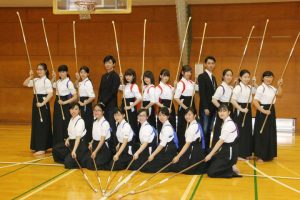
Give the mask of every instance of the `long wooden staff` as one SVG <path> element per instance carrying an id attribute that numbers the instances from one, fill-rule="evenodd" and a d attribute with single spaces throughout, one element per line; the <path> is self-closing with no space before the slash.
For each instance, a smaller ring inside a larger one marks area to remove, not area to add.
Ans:
<path id="1" fill-rule="evenodd" d="M 122 72 L 122 68 L 120 58 L 119 49 L 117 36 L 116 32 L 115 23 L 113 20 L 112 23 L 114 32 L 116 47 L 118 60 L 119 66 L 119 70 L 121 74 Z M 121 83 L 123 88 L 123 95 L 124 107 L 128 106 L 126 105 L 125 92 L 125 87 L 123 79 L 121 79 Z M 124 109 L 126 114 L 127 121 L 129 124 L 129 120 L 128 111 L 126 109 Z"/>
<path id="2" fill-rule="evenodd" d="M 267 28 L 269 21 L 269 19 L 267 19 L 266 22 L 263 34 L 262 39 L 260 46 L 259 52 L 257 60 L 254 71 L 253 76 L 254 77 L 255 77 L 258 67 L 259 62 L 262 49 L 264 41 Z M 248 97 L 247 103 L 245 108 L 248 108 L 250 99 L 252 95 L 252 86 Z M 247 113 L 245 113 L 244 116 L 242 124 L 242 127 L 244 127 L 246 117 Z M 251 101 L 250 103 L 252 103 Z"/>
<path id="3" fill-rule="evenodd" d="M 88 184 L 91 189 L 96 193 L 99 191 L 91 184 L 91 183 L 88 177 L 81 166 L 76 157 L 74 159 L 82 174 L 84 178 Z M 72 153 L 72 151 L 69 146 L 66 147 L 69 149 L 70 153 Z"/>
<path id="4" fill-rule="evenodd" d="M 75 60 L 75 68 L 77 73 L 78 71 L 78 64 L 77 51 L 76 36 L 76 25 L 75 27 L 76 23 L 77 22 L 73 21 L 73 32 L 74 46 Z"/>
<path id="5" fill-rule="evenodd" d="M 202 52 L 204 41 L 206 31 L 207 23 L 204 23 L 204 27 L 203 32 L 201 43 L 199 54 L 197 63 L 200 64 L 200 60 Z M 189 108 L 190 107 L 192 107 L 194 97 L 195 93 L 196 80 L 197 78 L 195 75 L 195 82 L 193 84 L 193 93 L 192 98 L 190 104 Z"/>
<path id="6" fill-rule="evenodd" d="M 51 65 L 52 73 L 53 74 L 55 74 L 52 58 L 49 45 L 47 37 L 47 35 L 44 22 L 44 18 L 42 18 L 42 23 L 45 39 L 47 47 L 48 52 Z M 58 83 L 55 79 L 54 81 L 56 82 L 56 90 L 58 97 L 59 100 L 61 100 L 58 88 Z M 62 119 L 65 120 L 65 117 L 64 112 L 62 108 L 62 106 L 63 105 L 59 104 L 62 116 Z"/>
<path id="7" fill-rule="evenodd" d="M 94 158 L 92 158 L 95 170 L 98 182 L 100 187 L 100 191 L 102 192 L 103 191 L 101 181 L 100 175 L 99 175 L 97 167 L 96 162 Z M 92 155 L 93 151 L 91 148 L 91 151 L 90 149 Z"/>
<path id="8" fill-rule="evenodd" d="M 142 63 L 142 70 L 141 79 L 141 83 L 142 99 L 142 103 L 143 104 L 144 91 L 144 80 L 143 80 L 145 68 L 145 45 L 146 29 L 146 25 L 147 21 L 145 18 L 144 23 L 144 27 L 143 42 L 143 48 Z M 144 107 L 142 106 L 144 105 L 141 106 Z"/>
<path id="9" fill-rule="evenodd" d="M 31 72 L 32 70 L 32 66 L 30 58 L 28 49 L 26 40 L 24 31 L 21 18 L 19 12 L 16 12 L 16 13 L 18 17 L 22 33 L 23 39 L 25 46 L 27 57 L 30 69 Z M 39 102 L 38 99 L 38 97 L 36 91 L 35 83 L 33 77 L 31 80 L 33 83 L 33 90 L 36 100 L 37 104 Z M 40 107 L 37 107 L 38 109 L 39 114 L 40 118 L 40 122 L 43 122 L 43 120 L 41 112 Z"/>
<path id="10" fill-rule="evenodd" d="M 126 196 L 131 195 L 142 193 L 150 190 L 155 187 L 164 183 L 177 176 L 178 175 L 179 175 L 185 172 L 202 163 L 206 160 L 204 159 L 200 161 L 195 163 L 192 165 L 168 177 L 157 183 L 152 185 L 149 187 L 139 191 L 137 191 L 135 190 L 139 187 L 137 187 L 133 190 L 132 190 L 128 193 L 124 195 L 119 196 L 118 200 L 119 199 L 121 199 Z"/>
<path id="11" fill-rule="evenodd" d="M 179 72 L 179 67 L 180 69 L 183 53 L 183 52 L 185 45 L 186 38 L 190 22 L 192 18 L 193 17 L 189 17 L 186 28 L 183 42 L 182 43 L 181 51 L 179 60 L 177 68 L 176 76 L 175 77 L 175 81 L 177 81 Z M 172 96 L 172 97 L 169 107 L 170 111 L 172 108 L 172 101 L 174 97 L 174 93 Z"/>
<path id="12" fill-rule="evenodd" d="M 290 52 L 289 56 L 283 70 L 279 80 L 282 80 L 288 65 L 290 61 L 290 59 L 294 51 L 294 49 L 299 38 L 300 32 L 299 32 L 296 38 L 292 48 Z M 272 102 L 268 110 L 271 111 L 271 109 L 274 103 L 276 96 L 278 92 L 278 89 L 277 89 L 275 94 L 272 100 Z M 260 132 L 261 133 L 262 133 L 266 123 L 267 119 L 269 115 L 266 115 L 262 126 Z"/>
<path id="13" fill-rule="evenodd" d="M 237 74 L 239 74 L 244 58 L 247 50 L 250 39 L 253 31 L 255 27 L 256 26 L 252 26 L 252 27 L 249 34 L 245 47 L 243 53 L 240 63 L 238 67 Z M 231 100 L 231 99 L 233 95 L 233 89 L 232 89 L 228 104 L 229 107 Z M 238 81 L 236 81 L 234 88 L 238 85 Z M 238 75 L 237 75 L 238 77 L 240 76 Z"/>

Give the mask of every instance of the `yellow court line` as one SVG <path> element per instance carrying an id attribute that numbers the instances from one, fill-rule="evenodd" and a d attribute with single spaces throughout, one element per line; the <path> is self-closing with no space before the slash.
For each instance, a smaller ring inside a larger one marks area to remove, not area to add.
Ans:
<path id="1" fill-rule="evenodd" d="M 188 195 L 189 194 L 191 189 L 194 184 L 195 180 L 196 182 L 197 175 L 194 175 L 188 185 L 185 191 L 181 197 L 181 200 L 183 200 L 187 199 Z"/>
<path id="2" fill-rule="evenodd" d="M 52 184 L 58 181 L 67 176 L 76 171 L 76 169 L 73 169 L 69 171 L 61 176 L 58 177 L 49 182 L 42 186 L 37 188 L 37 189 L 32 191 L 24 196 L 19 199 L 22 200 L 26 199 L 31 196 L 39 192 Z"/>

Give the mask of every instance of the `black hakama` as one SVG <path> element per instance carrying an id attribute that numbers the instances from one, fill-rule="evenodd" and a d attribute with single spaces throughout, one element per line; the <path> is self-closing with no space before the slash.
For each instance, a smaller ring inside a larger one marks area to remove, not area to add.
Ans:
<path id="1" fill-rule="evenodd" d="M 137 114 L 137 107 L 135 106 L 133 112 L 131 109 L 126 112 L 128 116 L 128 120 L 129 120 L 128 122 L 130 125 L 135 135 L 139 132 L 138 131 L 138 127 Z M 126 98 L 126 106 L 130 106 L 130 103 L 134 103 L 136 99 L 137 98 Z M 124 107 L 124 98 L 122 99 L 122 103 L 121 107 L 125 108 Z M 134 137 L 134 141 L 138 141 L 139 139 L 135 136 Z M 127 115 L 126 118 L 127 120 Z"/>
<path id="2" fill-rule="evenodd" d="M 213 137 L 211 147 L 213 148 L 218 141 L 221 133 L 221 129 L 223 122 L 223 121 L 218 115 L 218 113 L 216 113 L 216 117 L 214 126 L 213 131 Z M 220 105 L 226 104 L 225 105 L 229 106 L 229 111 L 231 112 L 230 115 L 231 118 L 234 119 L 234 115 L 232 111 L 232 107 L 231 103 L 225 102 L 220 102 L 219 100 Z"/>
<path id="3" fill-rule="evenodd" d="M 147 110 L 150 110 L 148 120 L 147 120 L 152 127 L 156 128 L 156 120 L 155 109 L 154 105 L 152 106 Z M 142 105 L 144 106 L 142 107 L 145 107 L 151 102 L 149 101 L 143 101 Z"/>
<path id="4" fill-rule="evenodd" d="M 187 150 L 181 157 L 178 162 L 172 165 L 173 172 L 179 172 L 196 163 L 204 159 L 206 155 L 205 152 L 205 143 L 203 143 L 197 139 L 196 141 L 192 142 Z M 186 174 L 201 174 L 206 173 L 206 164 L 207 163 L 203 162 L 202 163 L 183 173 Z M 205 138 L 202 138 L 203 142 L 204 141 L 203 139 Z"/>
<path id="5" fill-rule="evenodd" d="M 37 101 L 36 102 L 36 98 L 35 94 L 33 98 L 32 109 L 32 119 L 31 136 L 30 149 L 36 151 L 45 151 L 50 148 L 52 148 L 52 127 L 51 120 L 50 107 L 49 102 L 44 106 L 40 107 L 41 114 L 42 116 L 43 122 L 40 121 L 40 118 L 39 111 L 36 105 Z M 38 94 L 38 101 L 42 103 L 43 99 L 48 95 L 44 95 Z"/>
<path id="6" fill-rule="evenodd" d="M 238 127 L 239 132 L 238 153 L 239 157 L 247 159 L 245 158 L 252 156 L 253 151 L 254 147 L 254 138 L 252 132 L 252 115 L 251 106 L 249 103 L 248 107 L 248 111 L 246 115 L 245 120 L 244 127 L 242 127 L 242 125 L 245 113 L 240 112 L 239 113 L 237 109 L 235 109 L 234 114 L 234 118 L 233 118 Z M 242 108 L 246 108 L 247 104 L 248 103 L 239 103 L 239 104 Z"/>
<path id="7" fill-rule="evenodd" d="M 113 158 L 110 162 L 103 170 L 110 170 L 117 171 L 126 169 L 131 160 L 132 160 L 133 156 L 132 156 L 134 152 L 133 145 L 132 147 L 133 142 L 132 141 L 128 143 L 127 144 L 125 148 L 122 152 L 120 156 L 119 155 L 119 159 L 115 162 L 113 170 L 112 167 L 114 161 Z M 120 143 L 120 148 L 122 144 L 123 143 Z"/>
<path id="8" fill-rule="evenodd" d="M 268 117 L 262 133 L 260 133 L 263 123 L 265 119 L 266 115 L 257 110 L 254 129 L 254 155 L 265 161 L 269 161 L 273 159 L 275 157 L 277 157 L 277 138 L 276 119 L 276 115 L 274 105 L 273 105 L 271 109 L 271 113 Z M 269 110 L 270 105 L 261 105 L 265 110 Z"/>
<path id="9" fill-rule="evenodd" d="M 87 146 L 88 142 L 92 140 L 92 130 L 94 119 L 93 112 L 92 103 L 90 103 L 84 106 L 80 106 L 81 116 L 85 123 L 85 127 L 87 132 L 86 133 L 86 138 L 85 141 Z M 90 98 L 88 97 L 80 97 L 80 101 L 83 102 L 88 99 Z"/>
<path id="10" fill-rule="evenodd" d="M 75 160 L 76 159 L 73 159 L 71 155 L 71 151 L 73 150 L 75 142 L 75 139 L 70 139 L 69 142 L 69 147 L 67 147 L 66 148 L 65 143 L 61 143 L 54 146 L 52 152 L 53 157 L 55 162 L 61 163 L 64 164 L 65 168 L 68 169 L 79 168 Z M 88 151 L 88 149 L 86 145 L 85 138 L 87 136 L 85 136 L 80 139 L 80 142 L 76 151 L 76 156 L 78 161 L 82 168 L 86 167 L 87 160 L 86 159 L 86 155 Z"/>
<path id="11" fill-rule="evenodd" d="M 106 169 L 107 166 L 112 159 L 112 153 L 109 147 L 109 144 L 106 140 L 97 153 L 95 160 L 96 165 L 98 170 Z M 91 157 L 91 151 L 90 151 L 86 154 L 87 158 L 86 157 L 87 162 L 86 167 L 91 170 L 95 170 L 95 168 L 93 160 Z M 100 141 L 96 141 L 94 140 L 92 144 L 92 151 L 94 151 L 97 147 Z"/>
<path id="12" fill-rule="evenodd" d="M 237 177 L 237 174 L 233 171 L 232 167 L 237 163 L 238 153 L 238 146 L 237 142 L 238 140 L 238 136 L 233 143 L 223 143 L 218 152 L 214 155 L 209 163 L 209 166 L 207 172 L 208 176 L 212 178 L 228 178 Z"/>
<path id="13" fill-rule="evenodd" d="M 173 158 L 177 155 L 177 149 L 175 144 L 173 140 L 171 142 L 167 143 L 167 145 L 155 156 L 154 160 L 153 160 L 145 165 L 141 170 L 142 172 L 149 173 L 154 173 L 158 171 L 171 162 Z M 166 172 L 170 171 L 170 166 L 165 169 L 161 172 Z"/>
<path id="14" fill-rule="evenodd" d="M 70 104 L 62 105 L 60 106 L 58 102 L 59 99 L 57 95 L 55 101 L 54 105 L 53 122 L 53 146 L 57 145 L 55 144 L 63 143 L 65 139 L 69 138 L 68 137 L 68 124 L 70 120 L 71 117 L 69 109 Z M 70 96 L 68 95 L 66 96 L 60 96 L 60 98 L 63 102 L 64 101 L 68 100 Z M 65 120 L 63 120 L 61 109 L 61 106 L 65 117 Z"/>
<path id="15" fill-rule="evenodd" d="M 177 128 L 176 123 L 176 114 L 174 105 L 171 100 L 165 99 L 160 99 L 160 103 L 164 105 L 165 107 L 170 108 L 170 103 L 172 103 L 170 116 L 169 117 L 169 121 L 176 133 Z M 157 122 L 157 131 L 159 134 L 162 128 L 162 124 L 158 119 Z M 159 139 L 159 136 L 158 137 Z"/>
<path id="16" fill-rule="evenodd" d="M 187 123 L 185 119 L 186 110 L 182 108 L 179 105 L 178 112 L 178 119 L 177 134 L 179 142 L 179 149 L 180 149 L 184 146 L 185 142 L 185 132 L 187 127 Z M 192 98 L 192 96 L 182 96 L 181 94 L 180 100 L 184 99 L 183 100 L 183 103 L 185 106 L 190 107 Z M 195 110 L 195 105 L 193 100 L 192 106 Z"/>
<path id="17" fill-rule="evenodd" d="M 156 140 L 157 142 L 156 135 L 153 139 L 153 141 L 147 145 L 147 146 L 140 154 L 138 159 L 134 161 L 133 162 L 130 168 L 128 169 L 132 170 L 136 170 L 140 168 L 148 159 L 148 158 L 155 150 L 157 146 Z"/>

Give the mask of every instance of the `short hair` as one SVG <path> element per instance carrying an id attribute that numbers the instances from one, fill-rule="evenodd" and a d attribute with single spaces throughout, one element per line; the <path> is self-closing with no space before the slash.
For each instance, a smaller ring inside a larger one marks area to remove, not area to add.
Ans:
<path id="1" fill-rule="evenodd" d="M 113 111 L 113 114 L 116 114 L 120 112 L 122 115 L 126 115 L 124 114 L 126 113 L 124 107 L 115 107 Z"/>
<path id="2" fill-rule="evenodd" d="M 146 113 L 147 117 L 149 116 L 149 112 L 148 109 L 139 109 L 138 111 L 138 115 L 144 112 Z"/>
<path id="3" fill-rule="evenodd" d="M 170 115 L 169 109 L 166 107 L 161 107 L 159 111 L 159 113 L 160 113 L 169 117 Z"/>
<path id="4" fill-rule="evenodd" d="M 205 59 L 205 63 L 209 62 L 207 61 L 209 60 L 213 60 L 215 64 L 216 62 L 216 60 L 214 56 L 207 56 Z"/>
<path id="5" fill-rule="evenodd" d="M 79 71 L 79 72 L 83 70 L 87 73 L 89 73 L 89 67 L 87 66 L 81 66 L 80 70 Z"/>
<path id="6" fill-rule="evenodd" d="M 111 55 L 109 55 L 105 56 L 105 58 L 103 60 L 104 65 L 106 62 L 107 62 L 111 60 L 113 63 L 114 65 L 116 63 L 116 59 Z"/>
<path id="7" fill-rule="evenodd" d="M 94 109 L 96 108 L 94 107 L 99 107 L 102 111 L 103 113 L 105 110 L 105 108 L 103 104 L 102 103 L 98 103 L 94 105 L 93 108 Z"/>

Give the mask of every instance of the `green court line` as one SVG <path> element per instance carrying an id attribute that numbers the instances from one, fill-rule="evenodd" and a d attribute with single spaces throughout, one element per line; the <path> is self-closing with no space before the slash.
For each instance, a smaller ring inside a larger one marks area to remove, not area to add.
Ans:
<path id="1" fill-rule="evenodd" d="M 198 180 L 198 181 L 196 185 L 190 198 L 190 200 L 192 200 L 194 197 L 198 188 L 203 177 L 203 173 Z"/>
<path id="2" fill-rule="evenodd" d="M 70 170 L 69 168 L 68 170 L 66 170 L 61 173 L 60 173 L 57 175 L 41 183 L 36 186 L 33 187 L 17 196 L 13 198 L 12 199 L 14 200 L 19 198 L 32 191 L 47 183 L 60 176 L 64 174 Z"/>
<path id="3" fill-rule="evenodd" d="M 257 175 L 256 177 L 257 173 L 255 168 L 254 171 L 254 186 L 255 200 L 258 200 L 258 188 Z M 256 169 L 256 162 L 254 159 L 254 165 Z"/>

